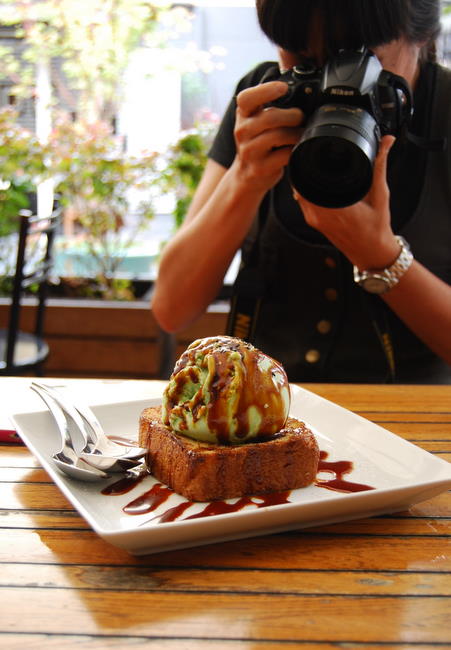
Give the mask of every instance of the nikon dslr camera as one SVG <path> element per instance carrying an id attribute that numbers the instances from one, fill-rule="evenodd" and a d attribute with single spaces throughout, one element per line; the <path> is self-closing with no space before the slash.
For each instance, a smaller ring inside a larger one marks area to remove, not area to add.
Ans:
<path id="1" fill-rule="evenodd" d="M 293 150 L 288 165 L 290 181 L 299 194 L 315 204 L 331 208 L 338 208 L 350 205 L 362 199 L 368 192 L 372 182 L 373 166 L 382 136 L 388 134 L 398 136 L 409 121 L 412 111 L 412 101 L 410 87 L 403 78 L 383 69 L 377 57 L 366 49 L 353 51 L 342 50 L 320 70 L 307 61 L 281 74 L 278 68 L 270 68 L 262 81 L 279 80 L 286 82 L 289 88 L 288 93 L 269 105 L 283 108 L 299 107 L 305 115 L 305 131 Z"/>

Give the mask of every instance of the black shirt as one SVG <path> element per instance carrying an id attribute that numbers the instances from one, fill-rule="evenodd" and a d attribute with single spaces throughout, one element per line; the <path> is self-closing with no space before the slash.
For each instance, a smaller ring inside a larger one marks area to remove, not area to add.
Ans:
<path id="1" fill-rule="evenodd" d="M 258 320 L 252 341 L 258 347 L 283 363 L 291 381 L 316 381 L 383 382 L 391 379 L 398 382 L 451 383 L 451 368 L 435 355 L 386 305 L 379 297 L 368 294 L 353 282 L 352 265 L 324 236 L 306 223 L 298 204 L 294 201 L 286 175 L 266 197 L 259 210 L 257 229 L 251 229 L 243 248 L 244 267 L 238 275 L 235 295 L 240 293 L 240 281 L 253 266 L 261 294 Z M 446 243 L 451 235 L 451 221 L 449 165 L 447 152 L 429 157 L 429 152 L 400 137 L 390 151 L 388 168 L 393 230 L 406 236 L 419 260 L 445 281 L 451 279 L 451 252 Z M 441 68 L 439 93 L 434 91 L 438 65 L 428 63 L 422 67 L 414 95 L 414 112 L 410 131 L 427 139 L 431 127 L 435 138 L 447 124 L 450 73 Z M 210 152 L 210 157 L 225 167 L 230 167 L 236 154 L 233 132 L 235 119 L 236 101 L 232 98 Z M 245 76 L 237 86 L 237 91 L 257 85 L 271 63 L 267 62 L 260 65 Z M 381 340 L 389 341 L 395 360 L 395 377 L 389 371 L 387 347 Z M 431 178 L 436 179 L 437 195 L 430 195 Z"/>

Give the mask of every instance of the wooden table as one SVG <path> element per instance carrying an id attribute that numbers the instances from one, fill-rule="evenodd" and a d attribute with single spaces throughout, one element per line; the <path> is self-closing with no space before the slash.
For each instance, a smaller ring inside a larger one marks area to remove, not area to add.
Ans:
<path id="1" fill-rule="evenodd" d="M 139 557 L 134 557 L 100 539 L 72 508 L 26 448 L 16 444 L 0 446 L 1 480 L 1 563 L 0 646 L 11 650 L 29 648 L 156 648 L 164 650 L 268 650 L 280 649 L 382 648 L 451 648 L 451 583 L 450 574 L 451 494 L 447 492 L 401 513 L 268 536 Z M 309 389 L 356 412 L 442 458 L 451 460 L 451 386 L 307 385 Z M 23 379 L 0 379 L 1 409 L 15 397 Z M 140 395 L 162 394 L 160 382 L 133 382 Z"/>

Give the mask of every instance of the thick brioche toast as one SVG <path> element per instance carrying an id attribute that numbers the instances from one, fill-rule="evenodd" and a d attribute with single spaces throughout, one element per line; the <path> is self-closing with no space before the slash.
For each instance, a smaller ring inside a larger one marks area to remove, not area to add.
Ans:
<path id="1" fill-rule="evenodd" d="M 151 474 L 190 501 L 210 501 L 263 493 L 283 491 L 307 486 L 313 482 L 316 476 L 320 450 L 313 434 L 302 422 L 290 417 L 282 430 L 267 440 L 236 445 L 224 445 L 200 442 L 174 432 L 161 422 L 161 407 L 150 407 L 143 411 L 140 418 L 139 435 L 139 445 L 148 448 L 148 463 Z"/>

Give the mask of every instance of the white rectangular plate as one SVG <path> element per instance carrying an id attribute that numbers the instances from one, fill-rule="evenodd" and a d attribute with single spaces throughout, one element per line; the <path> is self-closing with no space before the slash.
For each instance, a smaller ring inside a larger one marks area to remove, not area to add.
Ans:
<path id="1" fill-rule="evenodd" d="M 154 511 L 131 515 L 122 509 L 152 488 L 158 482 L 150 475 L 125 494 L 104 495 L 100 492 L 109 484 L 118 481 L 118 477 L 98 483 L 81 483 L 60 473 L 52 463 L 51 456 L 59 447 L 58 435 L 52 418 L 48 411 L 13 414 L 12 418 L 23 440 L 67 498 L 95 531 L 107 541 L 134 554 L 143 554 L 284 531 L 404 510 L 413 504 L 427 499 L 451 487 L 451 465 L 388 431 L 349 411 L 304 389 L 292 386 L 291 415 L 307 423 L 316 435 L 320 449 L 328 454 L 327 461 L 352 461 L 352 471 L 344 477 L 349 481 L 373 486 L 373 490 L 348 493 L 334 491 L 313 485 L 309 487 L 291 491 L 288 503 L 258 507 L 252 504 L 237 512 L 189 519 L 186 518 L 205 509 L 206 504 L 192 504 L 176 521 L 160 523 L 159 516 L 186 500 L 174 493 Z M 140 412 L 145 408 L 157 404 L 158 400 L 140 400 L 92 407 L 109 435 L 136 439 Z"/>

